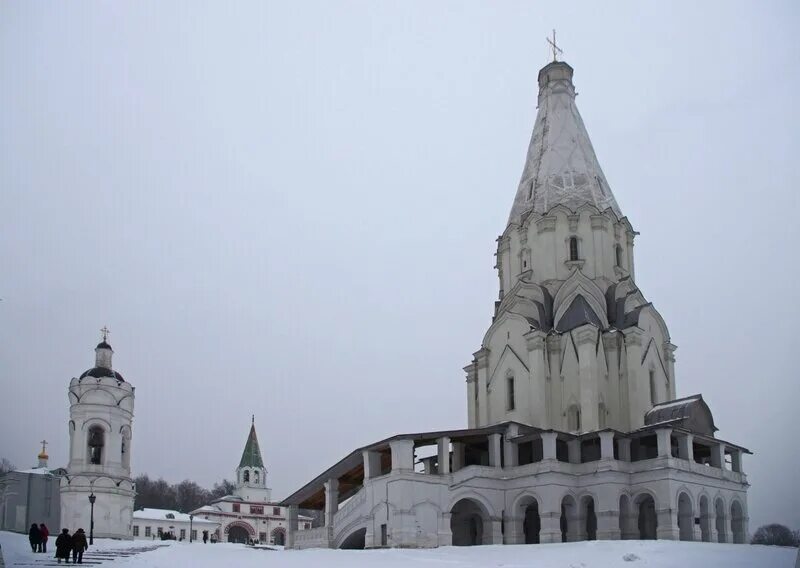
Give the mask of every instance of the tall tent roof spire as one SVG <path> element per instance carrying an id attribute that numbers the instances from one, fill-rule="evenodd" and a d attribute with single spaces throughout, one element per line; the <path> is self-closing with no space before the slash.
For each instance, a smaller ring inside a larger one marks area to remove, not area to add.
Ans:
<path id="1" fill-rule="evenodd" d="M 539 71 L 538 111 L 521 179 L 508 222 L 518 222 L 522 216 L 530 211 L 545 213 L 557 204 L 563 204 L 573 210 L 586 202 L 602 210 L 610 208 L 621 218 L 621 212 L 602 171 L 582 119 L 575 103 L 575 88 L 572 81 L 573 67 L 562 61 L 553 61 Z"/>
<path id="2" fill-rule="evenodd" d="M 264 468 L 264 464 L 262 458 L 257 438 L 254 422 L 254 416 L 253 414 L 251 425 L 251 427 L 245 447 L 240 461 L 239 468 L 250 467 Z"/>

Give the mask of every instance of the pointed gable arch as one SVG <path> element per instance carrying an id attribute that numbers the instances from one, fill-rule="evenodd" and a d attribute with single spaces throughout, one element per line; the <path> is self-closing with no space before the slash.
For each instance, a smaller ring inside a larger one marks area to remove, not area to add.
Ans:
<path id="1" fill-rule="evenodd" d="M 508 321 L 514 321 L 519 323 L 526 327 L 529 331 L 531 327 L 531 322 L 522 315 L 510 311 L 506 311 L 494 320 L 494 321 L 485 334 L 481 344 L 481 348 L 488 348 L 492 337 L 498 328 Z"/>
<path id="2" fill-rule="evenodd" d="M 646 314 L 654 319 L 666 343 L 671 341 L 669 331 L 663 318 L 659 312 L 655 308 L 652 303 L 643 306 L 639 315 L 639 321 L 641 322 L 642 315 Z M 640 323 L 639 327 L 642 327 Z"/>
<path id="3" fill-rule="evenodd" d="M 529 374 L 529 369 L 523 360 L 510 345 L 506 345 L 488 379 L 487 386 L 491 385 L 499 369 L 501 375 L 505 376 L 507 370 L 513 367 L 521 367 L 524 372 Z"/>
<path id="4" fill-rule="evenodd" d="M 553 318 L 554 326 L 557 327 L 560 320 L 572 304 L 577 296 L 582 296 L 599 320 L 601 330 L 609 327 L 606 311 L 606 298 L 602 290 L 577 267 L 561 286 L 555 296 L 553 303 L 554 316 Z"/>

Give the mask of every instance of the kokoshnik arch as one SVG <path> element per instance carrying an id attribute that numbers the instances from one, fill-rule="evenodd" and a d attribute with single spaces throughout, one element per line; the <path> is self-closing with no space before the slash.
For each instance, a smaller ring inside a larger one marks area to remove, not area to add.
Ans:
<path id="1" fill-rule="evenodd" d="M 741 543 L 747 541 L 747 479 L 742 469 L 743 447 L 716 438 L 713 415 L 700 394 L 676 399 L 675 352 L 665 321 L 635 283 L 634 242 L 637 233 L 620 208 L 603 173 L 575 103 L 572 67 L 556 60 L 539 71 L 538 112 L 523 172 L 506 228 L 498 239 L 496 263 L 500 289 L 493 320 L 466 371 L 468 429 L 400 435 L 357 449 L 283 501 L 289 507 L 290 527 L 298 508 L 324 509 L 324 527 L 287 534 L 287 546 L 355 548 L 561 542 L 591 539 L 669 539 Z"/>

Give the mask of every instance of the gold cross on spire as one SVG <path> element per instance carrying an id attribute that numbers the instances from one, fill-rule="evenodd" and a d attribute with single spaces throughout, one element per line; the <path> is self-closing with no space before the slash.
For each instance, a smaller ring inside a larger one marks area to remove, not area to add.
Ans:
<path id="1" fill-rule="evenodd" d="M 104 326 L 101 330 L 103 342 L 106 342 L 107 340 L 108 335 L 110 332 L 110 330 L 106 327 L 108 326 Z"/>
<path id="2" fill-rule="evenodd" d="M 45 440 L 43 440 L 40 442 L 42 445 L 42 450 L 41 454 L 44 455 L 46 455 L 46 447 L 48 444 L 49 443 Z"/>
<path id="3" fill-rule="evenodd" d="M 553 28 L 553 34 L 552 41 L 550 38 L 546 38 L 547 41 L 551 48 L 553 55 L 553 62 L 558 61 L 556 57 L 560 54 L 563 54 L 563 50 L 557 46 L 556 41 L 556 32 Z"/>

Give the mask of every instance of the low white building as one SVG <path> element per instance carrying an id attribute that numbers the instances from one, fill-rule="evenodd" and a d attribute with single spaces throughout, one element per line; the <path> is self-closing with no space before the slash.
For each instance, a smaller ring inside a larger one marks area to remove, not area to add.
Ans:
<path id="1" fill-rule="evenodd" d="M 287 509 L 280 504 L 271 502 L 271 489 L 266 486 L 267 471 L 264 465 L 253 421 L 240 463 L 236 471 L 236 488 L 233 494 L 225 496 L 191 512 L 196 518 L 214 522 L 219 526 L 215 531 L 216 539 L 221 542 L 254 543 L 278 545 L 285 545 L 288 528 Z M 297 514 L 295 529 L 299 531 L 310 529 L 312 518 Z"/>
<path id="2" fill-rule="evenodd" d="M 207 532 L 209 538 L 219 527 L 219 523 L 201 518 L 192 518 L 189 514 L 181 513 L 177 511 L 162 509 L 146 508 L 134 511 L 132 532 L 134 540 L 160 540 L 163 534 L 170 534 L 180 540 L 202 540 L 203 532 Z"/>

